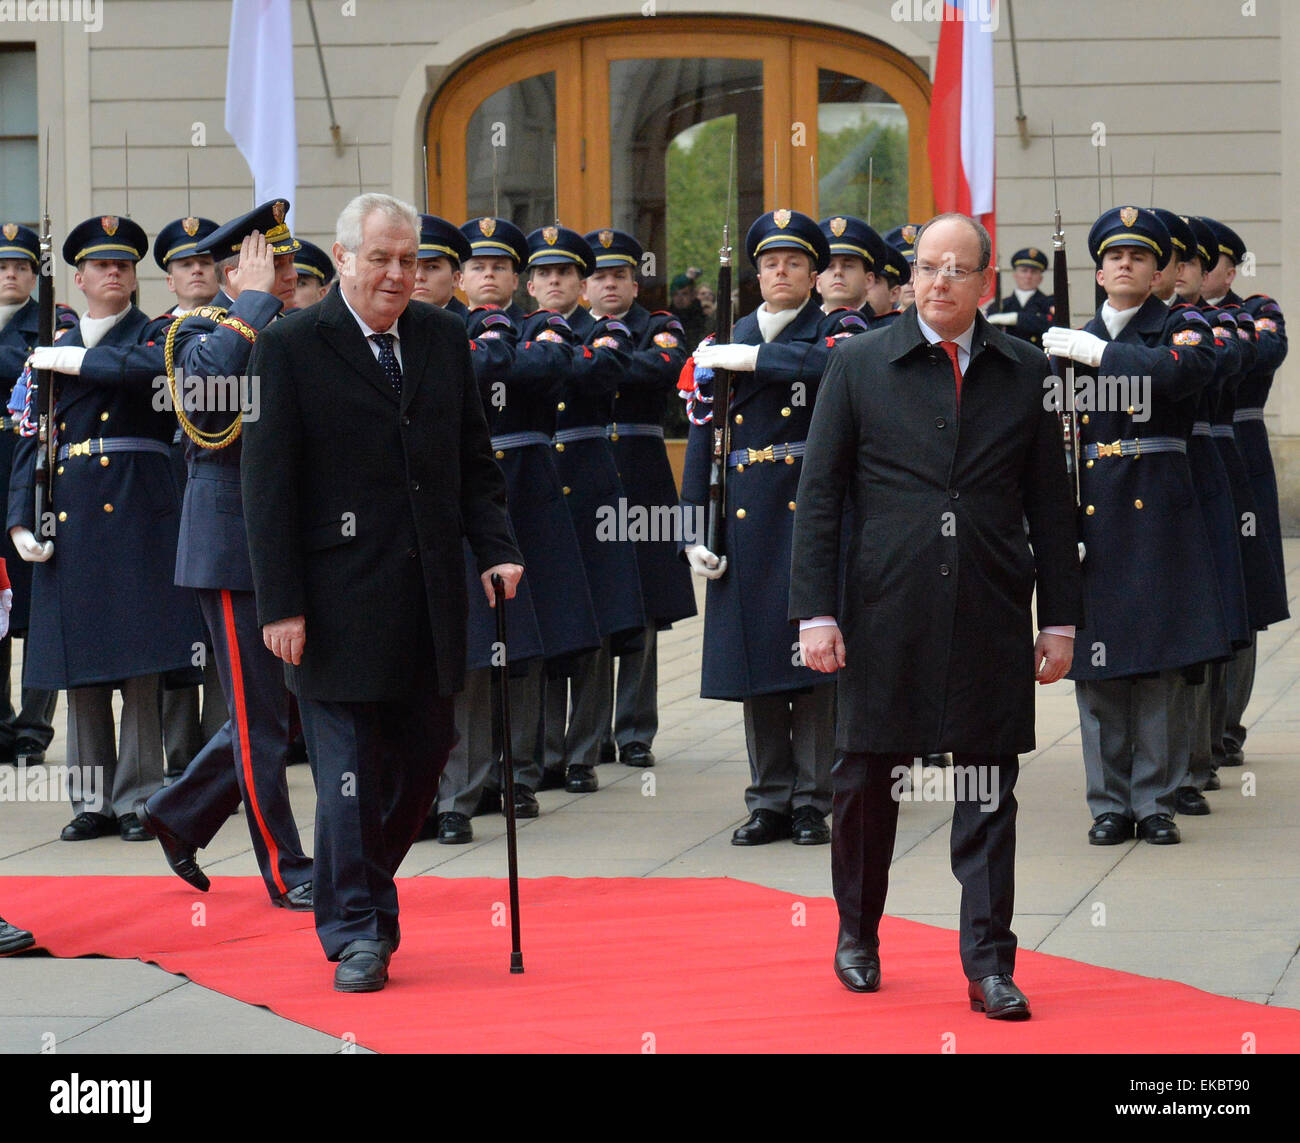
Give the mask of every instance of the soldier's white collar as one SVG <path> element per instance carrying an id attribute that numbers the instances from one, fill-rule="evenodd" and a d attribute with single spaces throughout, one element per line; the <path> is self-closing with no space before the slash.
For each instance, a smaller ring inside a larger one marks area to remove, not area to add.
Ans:
<path id="1" fill-rule="evenodd" d="M 765 302 L 755 311 L 757 321 L 765 343 L 771 341 L 776 337 L 790 324 L 794 321 L 811 299 L 807 299 L 803 305 L 791 309 L 774 312 L 768 311 Z"/>
<path id="2" fill-rule="evenodd" d="M 17 303 L 0 305 L 0 330 L 6 327 L 9 322 L 17 311 L 25 306 L 26 301 Z"/>
<path id="3" fill-rule="evenodd" d="M 95 347 L 109 331 L 125 317 L 131 311 L 131 305 L 128 301 L 127 306 L 117 314 L 102 318 L 93 318 L 84 314 L 80 319 L 80 330 L 83 344 L 87 349 Z"/>
<path id="4" fill-rule="evenodd" d="M 1112 340 L 1118 338 L 1131 319 L 1141 309 L 1141 304 L 1122 310 L 1118 310 L 1111 306 L 1111 302 L 1105 301 L 1100 309 L 1101 317 L 1107 329 Z"/>
<path id="5" fill-rule="evenodd" d="M 1028 290 L 1016 288 L 1014 290 L 1015 297 L 1023 308 L 1037 291 L 1032 289 Z"/>

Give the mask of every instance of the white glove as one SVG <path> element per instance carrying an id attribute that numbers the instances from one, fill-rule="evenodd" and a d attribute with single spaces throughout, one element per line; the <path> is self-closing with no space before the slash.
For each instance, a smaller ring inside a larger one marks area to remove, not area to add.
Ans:
<path id="1" fill-rule="evenodd" d="M 84 347 L 64 346 L 52 346 L 35 348 L 30 357 L 32 370 L 46 370 L 69 375 L 79 375 L 83 358 L 88 350 Z"/>
<path id="2" fill-rule="evenodd" d="M 987 315 L 987 319 L 990 324 L 1005 326 L 1013 325 L 1017 324 L 1018 317 L 1018 313 L 998 313 Z"/>
<path id="3" fill-rule="evenodd" d="M 685 549 L 685 554 L 692 570 L 696 574 L 711 580 L 720 578 L 725 572 L 727 567 L 726 556 L 718 557 L 703 545 L 695 545 Z"/>
<path id="4" fill-rule="evenodd" d="M 760 346 L 737 344 L 713 345 L 697 347 L 694 356 L 696 365 L 711 369 L 751 372 L 755 369 Z"/>
<path id="5" fill-rule="evenodd" d="M 31 531 L 23 527 L 15 527 L 10 533 L 13 543 L 21 558 L 26 562 L 44 562 L 50 558 L 53 552 L 53 541 L 38 542 Z"/>
<path id="6" fill-rule="evenodd" d="M 1108 342 L 1083 330 L 1072 330 L 1062 327 L 1052 327 L 1043 334 L 1043 350 L 1050 355 L 1070 358 L 1088 366 L 1099 366 Z"/>
<path id="7" fill-rule="evenodd" d="M 10 622 L 10 612 L 12 608 L 13 592 L 11 588 L 7 588 L 0 592 L 0 641 L 8 635 Z"/>

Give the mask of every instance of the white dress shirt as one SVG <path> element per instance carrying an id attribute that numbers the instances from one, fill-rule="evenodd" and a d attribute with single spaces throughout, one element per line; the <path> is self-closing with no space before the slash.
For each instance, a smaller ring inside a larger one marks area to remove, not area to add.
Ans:
<path id="1" fill-rule="evenodd" d="M 380 332 L 373 329 L 361 318 L 350 304 L 344 291 L 340 284 L 338 292 L 348 310 L 357 322 L 377 362 L 380 354 L 379 344 L 372 340 L 373 336 Z M 383 332 L 391 335 L 393 339 L 392 344 L 393 350 L 399 366 L 403 363 L 397 324 L 396 320 L 389 329 Z"/>

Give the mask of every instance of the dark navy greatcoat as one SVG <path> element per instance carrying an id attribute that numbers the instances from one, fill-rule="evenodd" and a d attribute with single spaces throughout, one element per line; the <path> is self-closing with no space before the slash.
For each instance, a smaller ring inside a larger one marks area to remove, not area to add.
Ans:
<path id="1" fill-rule="evenodd" d="M 1267 515 L 1260 510 L 1244 457 L 1235 436 L 1234 413 L 1241 405 L 1238 394 L 1240 383 L 1257 367 L 1258 343 L 1253 319 L 1246 309 L 1225 299 L 1220 307 L 1237 320 L 1242 354 L 1237 372 L 1227 375 L 1220 389 L 1213 416 L 1214 441 L 1228 477 L 1237 523 L 1237 535 L 1242 557 L 1249 625 L 1256 632 L 1289 616 L 1283 575 L 1280 571 L 1269 543 L 1270 523 Z"/>
<path id="2" fill-rule="evenodd" d="M 126 678 L 189 668 L 203 628 L 194 594 L 172 583 L 180 514 L 180 493 L 168 453 L 131 451 L 75 456 L 58 463 L 54 475 L 53 509 L 57 514 L 53 557 L 34 566 L 26 686 L 54 690 L 107 683 Z M 114 437 L 148 438 L 170 446 L 175 430 L 175 415 L 158 401 L 152 382 L 97 378 L 92 367 L 79 376 L 60 376 L 56 417 L 61 445 Z M 22 525 L 37 533 L 32 492 L 36 437 L 22 438 L 15 454 L 6 528 Z M 123 347 L 135 344 L 150 320 L 134 307 L 104 335 L 100 345 Z M 60 345 L 82 345 L 79 327 L 60 338 Z"/>
<path id="3" fill-rule="evenodd" d="M 1251 637 L 1238 520 L 1228 475 L 1217 445 L 1210 432 L 1223 385 L 1239 369 L 1244 349 L 1233 314 L 1215 307 L 1203 306 L 1200 310 L 1213 328 L 1215 353 L 1215 372 L 1213 381 L 1203 389 L 1196 399 L 1196 419 L 1188 444 L 1188 458 L 1209 541 L 1209 551 L 1215 570 L 1229 636 L 1234 649 L 1247 645 Z"/>
<path id="4" fill-rule="evenodd" d="M 700 697 L 735 700 L 832 683 L 834 678 L 798 664 L 798 633 L 787 620 L 791 574 L 791 547 L 802 456 L 729 468 L 726 481 L 725 575 L 707 583 Z M 761 346 L 754 372 L 732 372 L 731 451 L 806 441 L 822 372 L 831 351 L 819 330 L 826 316 L 811 299 L 771 342 L 765 343 L 753 312 L 736 322 L 731 342 Z M 682 504 L 703 516 L 709 497 L 712 424 L 691 424 L 683 475 Z"/>
<path id="5" fill-rule="evenodd" d="M 625 639 L 636 640 L 647 624 L 636 549 L 632 542 L 619 534 L 620 502 L 626 503 L 626 495 L 605 429 L 612 419 L 614 395 L 628 366 L 631 338 L 611 331 L 607 319 L 597 322 L 581 305 L 566 320 L 576 340 L 569 348 L 570 362 L 556 408 L 556 430 L 601 428 L 601 436 L 554 444 L 555 461 L 577 536 L 602 638 L 614 638 L 613 652 L 619 655 Z"/>
<path id="6" fill-rule="evenodd" d="M 39 310 L 36 298 L 32 297 L 13 314 L 0 332 L 0 389 L 7 400 L 31 352 L 38 344 Z M 13 595 L 10 626 L 11 631 L 22 632 L 28 627 L 31 590 L 31 566 L 19 556 L 6 532 L 0 551 L 6 559 Z M 11 470 L 22 416 L 20 412 L 15 415 L 4 413 L 0 435 L 0 503 L 7 504 Z M 56 309 L 56 333 L 77 326 L 77 313 L 59 304 Z"/>
<path id="7" fill-rule="evenodd" d="M 1037 346 L 1041 346 L 1042 335 L 1052 324 L 1053 303 L 1051 298 L 1040 290 L 1035 290 L 1023 307 L 1014 291 L 1003 297 L 1000 307 L 990 307 L 989 313 L 1014 313 L 1019 315 L 1016 324 L 1000 327 L 1004 332 L 1028 341 Z"/>
<path id="8" fill-rule="evenodd" d="M 669 529 L 663 522 L 679 516 L 679 494 L 662 437 L 620 434 L 620 425 L 663 425 L 667 401 L 676 394 L 676 383 L 688 353 L 684 330 L 676 317 L 662 310 L 652 313 L 636 302 L 620 319 L 631 333 L 634 347 L 615 394 L 610 440 L 629 506 L 650 528 L 650 521 L 658 521 L 635 545 L 647 619 L 661 630 L 698 612 L 690 572 L 679 556 L 682 528 Z"/>
<path id="9" fill-rule="evenodd" d="M 1086 548 L 1083 572 L 1086 622 L 1077 630 L 1070 678 L 1080 680 L 1119 678 L 1185 667 L 1220 658 L 1229 652 L 1229 638 L 1205 526 L 1185 451 L 1101 457 L 1080 466 L 1080 533 Z M 1199 312 L 1183 304 L 1170 309 L 1152 294 L 1113 341 L 1099 313 L 1084 328 L 1111 344 L 1106 347 L 1098 372 L 1102 377 L 1150 378 L 1149 420 L 1138 420 L 1112 397 L 1104 408 L 1081 411 L 1079 433 L 1081 455 L 1086 445 L 1153 437 L 1187 439 L 1192 432 L 1198 395 L 1213 382 L 1215 361 L 1212 329 Z"/>
<path id="10" fill-rule="evenodd" d="M 1042 380 L 1049 366 L 1040 351 L 976 317 L 959 403 L 950 358 L 927 343 L 912 306 L 888 327 L 851 339 L 834 351 L 817 399 L 795 521 L 795 563 L 787 609 L 790 619 L 835 616 L 846 644 L 846 668 L 826 677 L 839 680 L 837 746 L 844 751 L 1022 753 L 1034 748 L 1034 642 L 1030 602 L 1036 588 L 1038 626 L 1078 625 L 1083 620 L 1074 510 L 1056 414 L 1044 404 Z M 841 588 L 843 504 L 854 502 L 847 577 Z"/>
<path id="11" fill-rule="evenodd" d="M 1236 439 L 1244 458 L 1265 533 L 1285 588 L 1285 575 L 1276 478 L 1265 421 L 1253 411 L 1249 416 L 1235 422 Z M 1275 373 L 1286 356 L 1288 347 L 1283 313 L 1275 300 L 1265 295 L 1255 295 L 1245 300 L 1244 307 L 1254 318 L 1258 348 L 1256 365 L 1238 384 L 1237 409 L 1261 410 L 1266 406 Z"/>

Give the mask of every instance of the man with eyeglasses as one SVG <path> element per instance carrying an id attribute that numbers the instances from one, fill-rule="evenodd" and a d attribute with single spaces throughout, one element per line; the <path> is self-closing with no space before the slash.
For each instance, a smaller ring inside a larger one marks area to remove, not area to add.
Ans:
<path id="1" fill-rule="evenodd" d="M 1042 399 L 1047 363 L 1040 351 L 997 330 L 977 310 L 991 283 L 990 238 L 977 220 L 944 213 L 922 227 L 915 253 L 916 303 L 889 326 L 847 341 L 831 358 L 814 410 L 798 497 L 788 618 L 799 621 L 802 658 L 815 672 L 838 673 L 837 761 L 833 770 L 832 880 L 841 922 L 834 965 L 838 979 L 856 993 L 880 988 L 879 923 L 883 914 L 901 795 L 914 755 L 950 751 L 955 764 L 952 869 L 962 886 L 960 949 L 971 1009 L 996 1019 L 1026 1019 L 1030 1003 L 1013 981 L 1016 941 L 1013 929 L 1017 756 L 1034 748 L 1034 686 L 1062 679 L 1072 662 L 1074 626 L 1083 620 L 1073 504 L 1056 416 Z M 854 505 L 848 576 L 840 576 L 841 531 L 846 502 Z M 1033 635 L 1029 601 L 1037 588 L 1039 634 Z"/>

